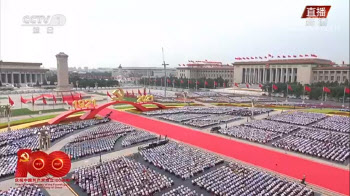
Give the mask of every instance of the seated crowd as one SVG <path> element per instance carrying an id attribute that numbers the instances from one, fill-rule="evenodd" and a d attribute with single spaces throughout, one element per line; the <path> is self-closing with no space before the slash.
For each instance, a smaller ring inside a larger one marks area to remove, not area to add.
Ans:
<path id="1" fill-rule="evenodd" d="M 172 186 L 173 181 L 165 176 L 154 171 L 139 163 L 124 157 L 121 157 L 116 159 L 91 166 L 77 169 L 73 172 L 72 178 L 79 187 L 84 190 L 87 194 L 92 196 L 105 195 L 141 195 L 145 196 L 150 195 Z"/>
<path id="2" fill-rule="evenodd" d="M 278 115 L 276 115 L 266 118 L 269 120 L 276 121 L 293 124 L 305 126 L 318 121 L 326 117 L 327 117 L 327 115 L 319 113 L 315 113 L 299 112 L 295 112 L 291 113 L 286 113 Z"/>
<path id="3" fill-rule="evenodd" d="M 76 143 L 66 144 L 63 148 L 62 152 L 63 151 L 67 154 L 73 159 L 78 159 L 78 158 L 96 154 L 98 153 L 110 151 L 114 149 L 114 146 L 116 142 L 121 136 L 122 135 L 117 135 L 115 136 L 108 136 L 99 138 Z"/>
<path id="4" fill-rule="evenodd" d="M 62 150 L 69 155 L 74 159 L 80 158 L 82 157 L 99 153 L 113 150 L 116 142 L 120 138 L 126 133 L 134 131 L 134 128 L 120 123 L 110 123 L 108 124 L 102 125 L 88 130 L 75 138 L 69 143 L 64 146 Z"/>
<path id="5" fill-rule="evenodd" d="M 182 185 L 178 187 L 173 189 L 166 193 L 162 194 L 162 196 L 199 196 L 199 195 L 195 190 L 191 190 L 191 189 L 183 185 Z M 202 194 L 200 195 L 202 196 Z"/>
<path id="6" fill-rule="evenodd" d="M 233 121 L 241 119 L 242 118 L 238 116 L 226 115 L 212 115 L 208 116 L 200 118 L 192 119 L 188 121 L 183 122 L 183 124 L 192 126 L 201 128 L 217 124 L 230 122 Z"/>
<path id="7" fill-rule="evenodd" d="M 11 187 L 9 190 L 5 191 L 0 191 L 0 196 L 45 196 L 45 194 L 41 191 L 40 187 L 39 189 L 36 185 L 24 185 L 19 187 L 13 188 Z"/>
<path id="8" fill-rule="evenodd" d="M 111 123 L 100 126 L 95 127 L 91 129 L 86 130 L 86 131 L 73 139 L 70 143 L 76 143 L 105 137 L 110 136 L 119 135 L 117 134 L 122 134 L 134 131 L 135 130 L 134 128 L 120 123 L 114 122 L 112 123 Z"/>
<path id="9" fill-rule="evenodd" d="M 102 119 L 95 119 L 82 121 L 78 121 L 67 124 L 61 124 L 44 126 L 40 127 L 28 128 L 16 130 L 9 132 L 0 133 L 0 177 L 2 177 L 14 174 L 15 172 L 17 161 L 17 150 L 25 148 L 30 149 L 34 151 L 39 149 L 39 138 L 38 133 L 43 130 L 49 132 L 51 142 L 61 138 L 66 135 L 76 130 L 81 129 L 110 121 L 110 118 L 104 118 Z"/>
<path id="10" fill-rule="evenodd" d="M 251 116 L 253 112 L 255 116 L 256 115 L 257 115 L 273 111 L 272 109 L 260 108 L 246 108 L 229 106 L 227 107 L 196 107 L 193 106 L 189 107 L 185 107 L 172 109 L 162 110 L 157 110 L 153 111 L 145 112 L 142 114 L 153 116 L 155 115 L 178 114 L 225 114 L 237 116 Z"/>
<path id="11" fill-rule="evenodd" d="M 260 143 L 267 143 L 273 140 L 282 136 L 282 133 L 275 132 L 263 130 L 264 129 L 259 129 L 246 126 L 233 126 L 231 127 L 230 127 L 218 130 L 220 132 L 219 133 L 233 137 L 247 140 Z"/>
<path id="12" fill-rule="evenodd" d="M 311 155 L 317 157 L 339 162 L 344 162 L 350 155 L 350 149 L 348 144 L 344 146 L 344 142 L 349 139 L 341 136 L 327 135 L 327 133 L 321 133 L 316 130 L 312 130 L 308 129 L 306 130 L 302 130 L 298 132 L 288 136 L 282 139 L 275 141 L 272 145 L 276 147 L 298 152 L 305 154 Z M 337 139 L 337 141 L 330 141 L 330 138 Z"/>
<path id="13" fill-rule="evenodd" d="M 294 135 L 294 136 L 311 139 L 329 143 L 333 143 L 333 144 L 341 146 L 350 147 L 350 139 L 348 134 L 344 133 L 332 132 L 320 129 L 310 128 L 303 128 L 292 135 Z"/>
<path id="14" fill-rule="evenodd" d="M 314 124 L 313 127 L 318 128 L 334 131 L 348 133 L 350 133 L 350 117 L 340 116 L 332 116 Z"/>
<path id="15" fill-rule="evenodd" d="M 153 148 L 145 149 L 141 149 L 140 153 L 145 160 L 160 168 L 173 174 L 183 179 L 188 179 L 199 173 L 220 163 L 224 160 L 217 156 L 192 147 L 174 142 L 169 142 L 169 143 L 159 146 Z"/>
<path id="16" fill-rule="evenodd" d="M 298 129 L 299 127 L 294 125 L 286 124 L 278 122 L 271 121 L 265 120 L 257 120 L 249 123 L 243 124 L 246 126 L 269 131 L 285 134 L 289 134 L 289 133 L 294 131 Z"/>
<path id="17" fill-rule="evenodd" d="M 125 147 L 142 142 L 151 140 L 156 139 L 157 139 L 157 136 L 148 132 L 144 131 L 141 131 L 137 130 L 133 132 L 132 132 L 125 137 L 122 141 L 122 146 Z"/>
<path id="18" fill-rule="evenodd" d="M 287 196 L 313 196 L 314 192 L 306 187 L 306 186 L 299 183 L 290 181 L 270 174 L 266 172 L 261 171 L 257 169 L 248 167 L 237 163 L 230 163 L 227 165 L 221 167 L 199 177 L 193 180 L 192 179 L 192 183 L 216 195 L 222 196 L 226 195 L 239 196 L 263 196 L 267 195 L 274 196 L 280 195 Z"/>
<path id="19" fill-rule="evenodd" d="M 189 114 L 183 113 L 185 114 L 173 114 L 165 115 L 158 117 L 158 118 L 171 121 L 178 122 L 178 123 L 186 121 L 197 118 L 202 118 L 208 116 L 207 114 Z"/>

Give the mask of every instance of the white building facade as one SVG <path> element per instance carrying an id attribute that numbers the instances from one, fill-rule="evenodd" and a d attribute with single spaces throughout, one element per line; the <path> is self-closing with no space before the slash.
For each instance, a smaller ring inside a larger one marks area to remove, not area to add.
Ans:
<path id="1" fill-rule="evenodd" d="M 299 82 L 302 84 L 309 84 L 313 82 L 313 69 L 316 68 L 329 67 L 335 64 L 332 61 L 323 59 L 317 59 L 297 59 L 275 60 L 262 61 L 248 62 L 237 62 L 233 63 L 235 70 L 234 78 L 234 82 L 239 83 L 249 83 L 253 84 L 264 83 L 288 83 Z"/>
<path id="2" fill-rule="evenodd" d="M 50 70 L 41 68 L 42 63 L 36 63 L 14 62 L 6 62 L 0 61 L 0 79 L 3 84 L 34 84 L 38 81 L 39 83 L 43 83 L 44 80 L 46 80 L 46 73 Z"/>

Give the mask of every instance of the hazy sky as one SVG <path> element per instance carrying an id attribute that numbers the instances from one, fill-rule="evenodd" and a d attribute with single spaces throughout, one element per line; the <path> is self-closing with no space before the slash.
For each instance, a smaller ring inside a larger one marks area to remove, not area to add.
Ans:
<path id="1" fill-rule="evenodd" d="M 164 0 L 93 0 L 1 0 L 1 60 L 6 61 L 43 62 L 44 67 L 56 67 L 55 55 L 60 52 L 64 52 L 69 55 L 69 67 L 117 67 L 120 63 L 124 66 L 161 66 L 162 61 L 161 48 L 164 47 L 166 62 L 175 67 L 180 63 L 185 63 L 189 60 L 211 60 L 232 63 L 235 57 L 258 56 L 264 56 L 270 53 L 274 55 L 316 54 L 321 58 L 329 59 L 339 63 L 343 61 L 349 63 L 349 0 L 241 0 L 237 1 L 229 0 L 178 0 L 174 1 Z M 40 15 L 51 16 L 59 13 L 66 17 L 66 25 L 55 27 L 53 34 L 47 34 L 46 27 L 40 27 L 40 34 L 33 34 L 33 27 L 23 26 L 23 17 L 27 15 Z M 306 5 L 332 5 L 326 27 L 315 27 L 306 26 L 305 19 L 300 18 Z"/>

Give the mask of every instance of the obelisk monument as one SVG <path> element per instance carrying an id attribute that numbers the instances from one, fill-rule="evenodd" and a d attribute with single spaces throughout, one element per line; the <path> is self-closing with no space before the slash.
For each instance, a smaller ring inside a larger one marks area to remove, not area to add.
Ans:
<path id="1" fill-rule="evenodd" d="M 58 82 L 56 91 L 69 91 L 71 90 L 71 86 L 69 84 L 68 65 L 68 55 L 62 52 L 60 52 L 60 53 L 56 55 L 57 61 L 57 78 Z"/>

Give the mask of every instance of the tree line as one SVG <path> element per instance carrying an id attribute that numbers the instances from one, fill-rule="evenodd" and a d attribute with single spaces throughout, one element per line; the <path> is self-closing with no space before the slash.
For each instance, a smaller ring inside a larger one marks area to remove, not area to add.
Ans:
<path id="1" fill-rule="evenodd" d="M 173 85 L 177 88 L 196 88 L 196 81 L 198 83 L 197 88 L 215 88 L 214 85 L 214 81 L 218 82 L 217 83 L 216 88 L 223 87 L 224 87 L 224 82 L 227 87 L 228 85 L 228 80 L 224 80 L 223 78 L 219 77 L 215 79 L 204 78 L 196 79 L 181 78 L 171 77 L 167 77 L 167 87 L 173 87 Z M 164 86 L 164 78 L 142 78 L 138 80 L 138 84 L 142 85 L 151 86 Z M 207 85 L 205 85 L 205 82 L 207 82 Z"/>
<path id="2" fill-rule="evenodd" d="M 345 87 L 349 88 L 349 82 L 345 80 L 345 83 L 340 84 L 336 81 L 337 82 L 323 82 L 313 83 L 309 85 L 306 85 L 311 88 L 311 92 L 306 92 L 305 90 L 305 95 L 308 95 L 310 99 L 319 100 L 323 99 L 322 98 L 322 93 L 324 97 L 326 93 L 323 93 L 323 87 L 325 87 L 329 88 L 331 92 L 326 94 L 328 98 L 334 98 L 338 100 L 343 98 L 344 94 L 344 89 Z M 262 86 L 262 90 L 266 92 L 281 93 L 285 96 L 287 95 L 287 85 L 291 86 L 292 90 L 288 90 L 288 95 L 293 95 L 299 98 L 304 94 L 304 85 L 300 84 L 301 83 L 267 83 Z M 272 89 L 273 84 L 277 85 L 277 90 Z M 349 94 L 345 94 L 345 97 L 349 97 Z"/>

